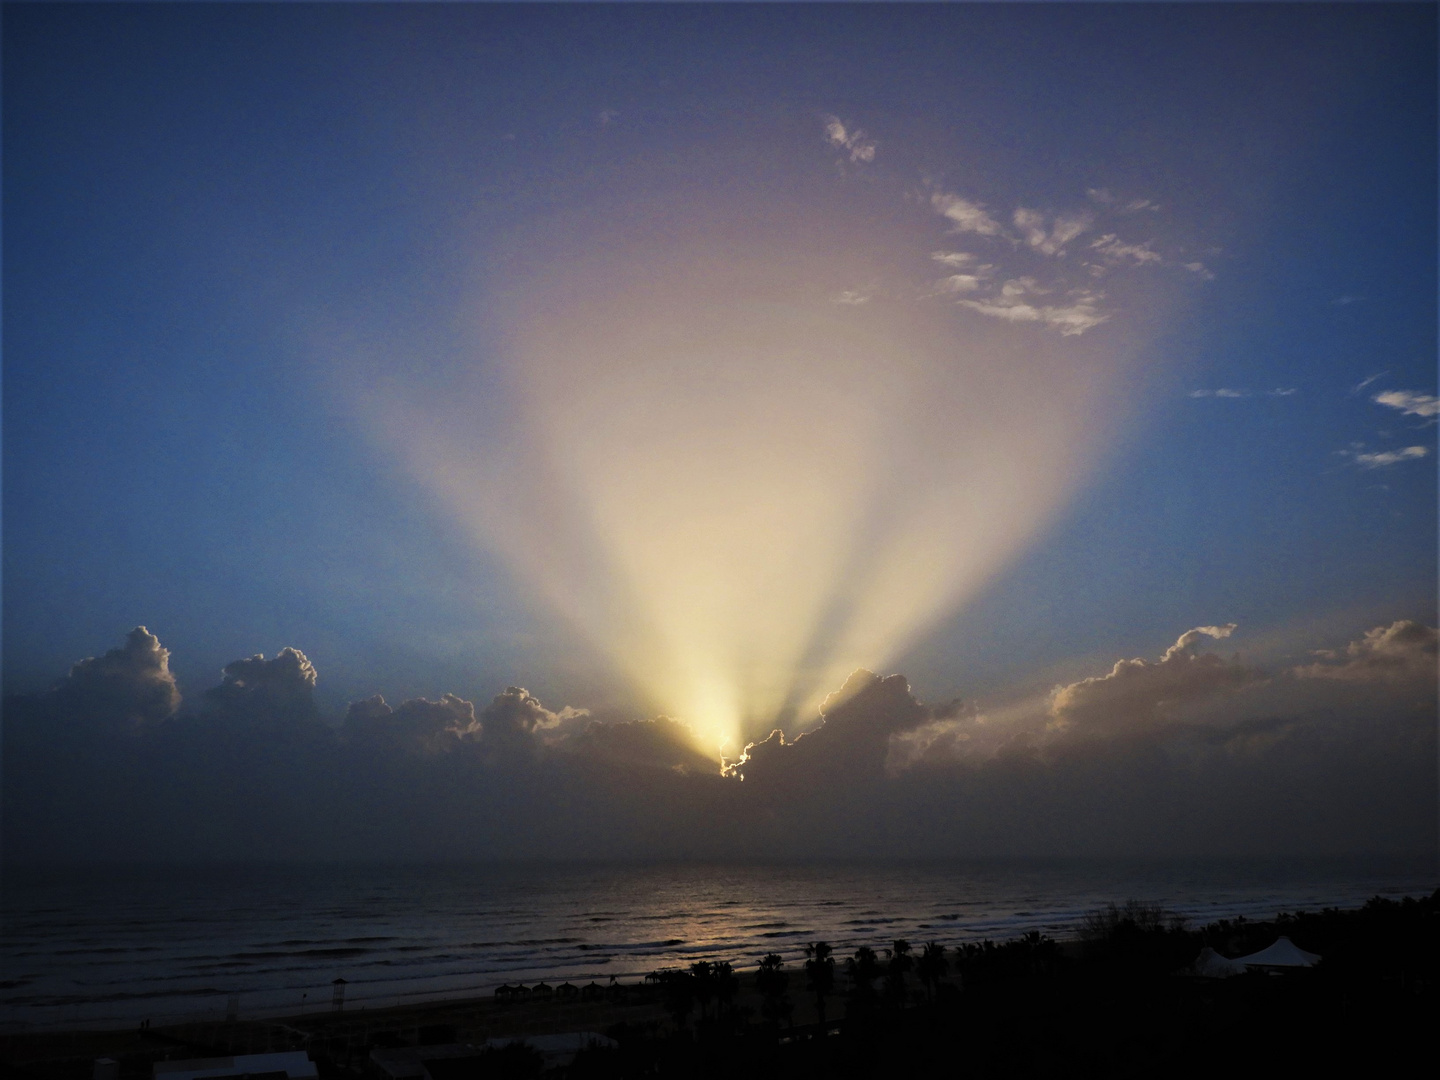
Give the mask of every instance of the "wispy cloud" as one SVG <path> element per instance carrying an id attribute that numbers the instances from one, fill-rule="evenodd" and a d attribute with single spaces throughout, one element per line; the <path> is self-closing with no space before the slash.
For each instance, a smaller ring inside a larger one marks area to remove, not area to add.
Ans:
<path id="1" fill-rule="evenodd" d="M 931 259 L 943 266 L 950 268 L 961 269 L 979 264 L 979 257 L 965 252 L 936 251 L 931 253 Z"/>
<path id="2" fill-rule="evenodd" d="M 1413 415 L 1425 418 L 1433 418 L 1440 414 L 1440 400 L 1437 396 L 1410 391 L 1398 390 L 1379 393 L 1371 399 L 1376 403 L 1398 409 L 1405 415 Z"/>
<path id="3" fill-rule="evenodd" d="M 1088 215 L 1056 215 L 1048 224 L 1042 212 L 1021 207 L 1014 211 L 1012 219 L 1024 240 L 1031 248 L 1047 256 L 1054 256 L 1062 253 L 1065 245 L 1086 231 L 1091 225 L 1093 219 Z"/>
<path id="4" fill-rule="evenodd" d="M 1387 370 L 1369 376 L 1357 383 L 1352 389 L 1351 393 L 1357 393 L 1389 373 Z"/>
<path id="5" fill-rule="evenodd" d="M 832 146 L 847 153 L 851 163 L 873 162 L 876 152 L 876 144 L 860 129 L 848 130 L 842 121 L 834 116 L 828 116 L 825 121 L 826 138 Z"/>
<path id="6" fill-rule="evenodd" d="M 1073 302 L 1066 304 L 1033 304 L 1024 299 L 1030 291 L 1020 286 L 1020 282 L 1012 281 L 1006 283 L 999 297 L 986 300 L 958 300 L 960 305 L 987 316 L 1013 322 L 1036 322 L 1057 330 L 1064 336 L 1079 335 L 1107 321 L 1111 316 L 1098 308 L 1099 297 L 1094 294 L 1081 293 L 1073 297 Z"/>
<path id="7" fill-rule="evenodd" d="M 1153 241 L 1146 241 L 1142 243 L 1126 243 L 1120 240 L 1116 234 L 1108 233 L 1091 242 L 1090 248 L 1111 261 L 1133 265 L 1159 264 L 1163 262 L 1162 256 L 1150 248 Z"/>
<path id="8" fill-rule="evenodd" d="M 1279 387 L 1259 392 L 1244 388 L 1230 388 L 1223 387 L 1214 389 L 1198 389 L 1190 391 L 1188 396 L 1192 398 L 1213 398 L 1238 399 L 1254 397 L 1260 395 L 1271 397 L 1288 397 L 1298 394 L 1298 388 L 1292 387 Z"/>
<path id="9" fill-rule="evenodd" d="M 871 298 L 869 294 L 856 290 L 846 290 L 831 298 L 832 303 L 844 306 L 858 306 L 868 303 Z"/>
<path id="10" fill-rule="evenodd" d="M 1417 445 L 1393 451 L 1374 452 L 1370 453 L 1360 452 L 1342 452 L 1348 456 L 1352 456 L 1356 463 L 1365 468 L 1370 469 L 1391 466 L 1407 460 L 1417 460 L 1426 457 L 1429 452 L 1428 447 Z"/>
<path id="11" fill-rule="evenodd" d="M 931 197 L 931 205 L 934 210 L 951 222 L 953 233 L 974 233 L 984 236 L 1003 236 L 1005 231 L 1001 223 L 991 216 L 982 205 L 950 193 L 935 191 Z"/>
<path id="12" fill-rule="evenodd" d="M 1363 302 L 1365 298 L 1361 296 L 1347 294 L 1336 298 L 1330 302 L 1335 306 L 1348 306 L 1357 303 Z"/>
<path id="13" fill-rule="evenodd" d="M 1183 268 L 1206 281 L 1214 280 L 1215 274 L 1206 267 L 1203 263 L 1197 261 L 1182 264 Z"/>

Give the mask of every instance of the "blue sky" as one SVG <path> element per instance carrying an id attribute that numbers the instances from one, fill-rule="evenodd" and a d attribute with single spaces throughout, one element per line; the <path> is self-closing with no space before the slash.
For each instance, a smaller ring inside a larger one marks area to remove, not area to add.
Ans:
<path id="1" fill-rule="evenodd" d="M 656 705 L 501 552 L 477 537 L 353 401 L 400 379 L 434 410 L 487 333 L 508 258 L 544 259 L 662 207 L 716 205 L 763 220 L 812 204 L 865 218 L 835 236 L 913 239 L 917 256 L 994 238 L 945 232 L 936 193 L 985 206 L 1007 232 L 1024 233 L 1012 210 L 1122 215 L 1127 243 L 1153 242 L 1173 271 L 1160 297 L 1139 287 L 1079 343 L 1117 333 L 1126 355 L 1085 467 L 983 580 L 874 665 L 906 672 L 920 697 L 995 700 L 1106 668 L 1118 657 L 1157 655 L 1190 626 L 1240 624 L 1227 646 L 1272 660 L 1340 646 L 1393 619 L 1435 622 L 1435 417 L 1374 400 L 1385 391 L 1436 394 L 1436 77 L 1433 6 L 1116 7 L 126 7 L 5 9 L 4 654 L 6 690 L 39 689 L 143 622 L 171 649 L 182 686 L 200 691 L 234 658 L 298 646 L 320 670 L 319 696 L 334 708 L 369 694 L 486 697 L 516 682 L 553 705 Z M 961 311 L 1015 349 L 1068 347 L 1067 338 Z M 486 374 L 464 391 L 478 431 L 505 411 L 501 382 Z M 1035 384 L 1033 403 L 1007 401 L 1011 426 L 1042 425 L 1049 386 Z M 902 286 L 876 277 L 872 310 Z M 1102 242 L 1097 224 L 1071 250 Z"/>

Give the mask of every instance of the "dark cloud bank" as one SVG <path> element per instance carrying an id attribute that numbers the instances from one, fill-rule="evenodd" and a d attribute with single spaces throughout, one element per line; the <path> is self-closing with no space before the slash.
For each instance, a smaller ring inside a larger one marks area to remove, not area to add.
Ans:
<path id="1" fill-rule="evenodd" d="M 80 661 L 49 693 L 4 700 L 4 848 L 7 861 L 250 859 L 947 856 L 1043 854 L 1309 854 L 1433 851 L 1437 841 L 1436 630 L 1398 621 L 1296 667 L 1268 671 L 1207 651 L 1235 627 L 1196 627 L 1156 660 L 1121 660 L 1109 671 L 990 715 L 957 702 L 935 708 L 916 701 L 903 677 L 857 672 L 825 702 L 820 726 L 790 741 L 777 731 L 724 768 L 696 750 L 685 725 L 670 719 L 602 721 L 579 709 L 552 711 L 523 689 L 510 687 L 482 708 L 452 695 L 389 704 L 379 695 L 351 704 L 343 717 L 323 717 L 313 698 L 317 670 L 299 649 L 234 661 L 198 700 L 182 701 L 161 642 L 142 627 L 104 656 Z"/>

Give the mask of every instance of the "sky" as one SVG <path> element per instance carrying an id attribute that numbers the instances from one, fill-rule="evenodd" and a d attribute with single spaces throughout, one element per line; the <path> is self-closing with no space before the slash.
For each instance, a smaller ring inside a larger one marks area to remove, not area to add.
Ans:
<path id="1" fill-rule="evenodd" d="M 1436 839 L 1436 19 L 1434 5 L 115 6 L 6 5 L 4 18 L 3 637 L 7 843 L 88 859 L 116 849 L 150 857 L 504 854 L 516 843 L 553 853 L 1116 851 L 1433 850 Z M 292 788 L 329 790 L 334 810 L 297 834 Z M 274 797 L 251 819 L 216 799 L 241 781 Z M 536 809 L 538 784 L 586 815 Z"/>

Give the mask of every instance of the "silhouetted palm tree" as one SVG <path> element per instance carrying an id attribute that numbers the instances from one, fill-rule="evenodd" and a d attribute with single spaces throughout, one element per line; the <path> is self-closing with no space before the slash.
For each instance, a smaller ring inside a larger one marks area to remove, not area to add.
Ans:
<path id="1" fill-rule="evenodd" d="M 819 941 L 805 946 L 806 961 L 805 968 L 808 985 L 816 997 L 817 1011 L 820 1024 L 823 1032 L 826 1019 L 825 1008 L 825 997 L 832 992 L 834 984 L 834 966 L 833 949 L 825 942 Z"/>
<path id="2" fill-rule="evenodd" d="M 946 951 L 944 946 L 935 942 L 929 942 L 924 947 L 916 966 L 919 979 L 926 988 L 928 996 L 933 1000 L 936 985 L 945 975 L 949 968 L 949 962 L 945 955 Z"/>
<path id="3" fill-rule="evenodd" d="M 688 971 L 670 969 L 652 973 L 660 984 L 663 995 L 665 1008 L 675 1022 L 677 1028 L 683 1031 L 686 1027 L 689 1015 L 693 1008 L 695 999 L 695 979 Z"/>
<path id="4" fill-rule="evenodd" d="M 785 994 L 790 976 L 783 969 L 783 959 L 779 954 L 769 953 L 761 960 L 756 975 L 756 986 L 762 995 L 762 1014 L 766 1020 L 777 1023 L 783 1018 L 789 1019 L 793 1013 L 793 1008 Z"/>
<path id="5" fill-rule="evenodd" d="M 886 983 L 885 988 L 887 997 L 895 1001 L 903 1002 L 906 995 L 906 973 L 913 967 L 914 960 L 911 954 L 911 946 L 906 940 L 897 939 L 889 951 L 886 968 Z"/>
<path id="6" fill-rule="evenodd" d="M 847 960 L 846 969 L 852 984 L 852 995 L 857 1002 L 867 1004 L 873 993 L 873 981 L 883 972 L 877 956 L 873 949 L 862 945 L 857 950 L 853 957 Z"/>
<path id="7" fill-rule="evenodd" d="M 728 1012 L 732 1001 L 739 988 L 739 984 L 734 974 L 732 964 L 726 961 L 714 962 L 712 969 L 712 975 L 714 982 L 714 992 L 718 1004 L 717 1011 Z"/>
<path id="8" fill-rule="evenodd" d="M 701 1020 L 706 1019 L 709 1003 L 715 995 L 715 983 L 713 966 L 710 962 L 701 960 L 691 964 L 689 970 L 692 979 L 693 993 L 700 1006 Z"/>

